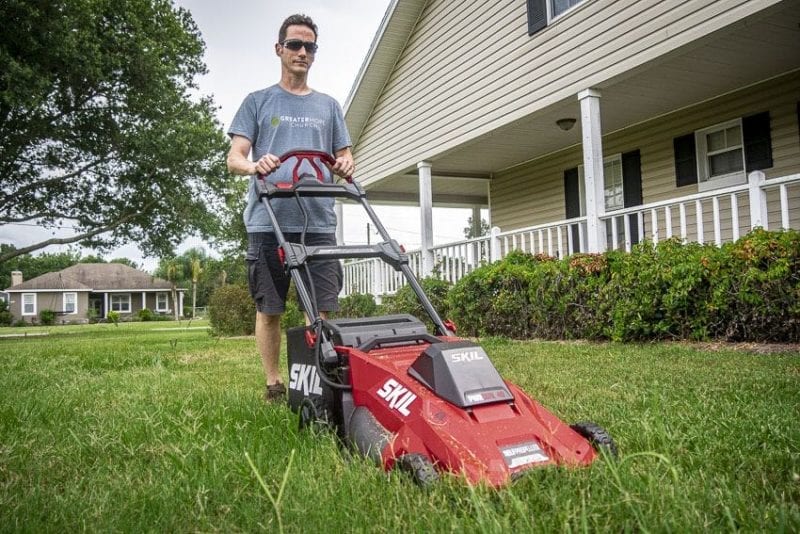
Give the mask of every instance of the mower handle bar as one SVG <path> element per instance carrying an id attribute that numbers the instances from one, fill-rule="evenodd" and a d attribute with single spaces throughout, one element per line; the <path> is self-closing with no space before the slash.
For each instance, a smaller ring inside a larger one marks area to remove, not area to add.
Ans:
<path id="1" fill-rule="evenodd" d="M 261 187 L 261 199 L 269 218 L 279 245 L 286 252 L 290 248 L 270 203 L 270 199 L 278 189 L 287 192 L 278 196 L 291 196 L 298 197 L 305 193 L 309 196 L 346 196 L 358 201 L 365 210 L 384 242 L 392 241 L 387 231 L 368 202 L 362 188 L 349 176 L 347 184 L 309 184 L 297 175 L 301 160 L 308 160 L 317 173 L 317 178 L 321 182 L 323 178 L 321 169 L 314 163 L 315 158 L 327 163 L 335 162 L 333 156 L 324 152 L 311 150 L 289 151 L 280 157 L 282 162 L 294 157 L 299 160 L 293 171 L 293 183 L 287 187 L 279 187 L 271 188 L 263 175 L 259 175 Z M 406 261 L 397 265 L 426 312 L 441 335 L 452 335 L 425 293 L 421 285 Z M 294 282 L 299 296 L 313 323 L 320 318 L 319 312 L 297 268 L 289 268 L 290 276 Z M 297 198 L 301 210 L 307 209 Z M 348 189 L 351 185 L 353 192 Z"/>

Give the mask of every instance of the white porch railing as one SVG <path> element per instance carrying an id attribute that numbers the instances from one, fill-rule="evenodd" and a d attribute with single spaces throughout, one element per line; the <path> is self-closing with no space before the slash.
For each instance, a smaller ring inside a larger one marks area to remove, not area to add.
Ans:
<path id="1" fill-rule="evenodd" d="M 614 211 L 598 218 L 606 228 L 606 248 L 630 250 L 640 240 L 647 239 L 654 242 L 675 237 L 688 241 L 718 244 L 735 240 L 758 226 L 768 229 L 787 228 L 800 229 L 800 173 L 767 180 L 760 171 L 749 174 L 747 184 L 695 194 Z M 434 274 L 454 284 L 482 264 L 501 259 L 514 250 L 563 258 L 576 252 L 587 251 L 587 217 L 579 217 L 503 232 L 495 226 L 490 236 L 436 246 L 431 249 L 435 259 Z M 345 263 L 343 296 L 356 292 L 377 295 L 394 294 L 405 282 L 400 274 L 376 258 Z M 409 253 L 410 266 L 416 276 L 422 277 L 422 255 L 420 249 Z"/>

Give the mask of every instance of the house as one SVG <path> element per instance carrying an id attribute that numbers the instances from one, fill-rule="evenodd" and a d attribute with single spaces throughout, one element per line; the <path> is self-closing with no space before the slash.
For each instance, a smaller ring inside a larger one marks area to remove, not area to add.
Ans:
<path id="1" fill-rule="evenodd" d="M 409 253 L 413 271 L 424 277 L 435 269 L 453 282 L 487 259 L 498 259 L 514 249 L 563 257 L 573 253 L 627 249 L 643 238 L 654 241 L 675 237 L 690 241 L 722 243 L 736 239 L 754 227 L 800 229 L 800 0 L 506 0 L 499 2 L 432 0 L 398 0 L 391 3 L 344 107 L 361 181 L 373 202 L 389 201 L 420 205 L 422 223 L 421 250 Z M 492 236 L 433 247 L 431 206 L 488 207 Z M 377 294 L 396 290 L 397 274 L 369 260 L 345 264 L 345 293 L 365 290 Z"/>
<path id="2" fill-rule="evenodd" d="M 9 295 L 10 310 L 15 321 L 22 319 L 28 322 L 36 322 L 43 310 L 55 311 L 59 322 L 77 323 L 86 322 L 91 318 L 106 318 L 110 311 L 118 312 L 123 318 L 133 316 L 141 309 L 147 308 L 157 313 L 173 314 L 170 282 L 123 264 L 113 263 L 81 263 L 56 272 L 51 272 L 23 282 L 20 271 L 12 271 L 12 285 L 4 291 Z M 183 289 L 178 289 L 178 314 L 183 315 Z"/>

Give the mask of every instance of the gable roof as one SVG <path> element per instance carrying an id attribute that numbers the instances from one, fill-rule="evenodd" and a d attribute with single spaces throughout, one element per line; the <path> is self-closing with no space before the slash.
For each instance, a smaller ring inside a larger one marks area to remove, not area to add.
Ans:
<path id="1" fill-rule="evenodd" d="M 6 289 L 9 292 L 37 290 L 49 290 L 60 291 L 71 290 L 94 291 L 111 291 L 128 290 L 135 291 L 161 289 L 168 290 L 172 287 L 170 282 L 123 264 L 113 263 L 84 263 L 72 266 L 60 271 L 47 273 Z"/>
<path id="2" fill-rule="evenodd" d="M 374 38 L 369 51 L 357 75 L 346 101 L 344 108 L 345 118 L 353 143 L 356 144 L 373 108 L 396 64 L 422 12 L 427 0 L 393 0 L 388 7 L 381 24 Z"/>

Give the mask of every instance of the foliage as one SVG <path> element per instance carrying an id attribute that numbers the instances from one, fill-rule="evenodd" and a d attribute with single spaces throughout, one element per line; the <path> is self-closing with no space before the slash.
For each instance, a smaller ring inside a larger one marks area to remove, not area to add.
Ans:
<path id="1" fill-rule="evenodd" d="M 606 256 L 594 254 L 574 254 L 564 261 L 557 261 L 553 258 L 541 257 L 532 270 L 529 279 L 530 319 L 531 337 L 554 339 L 597 339 L 602 337 L 606 326 L 599 297 L 609 281 L 610 271 Z"/>
<path id="2" fill-rule="evenodd" d="M 383 311 L 388 314 L 411 314 L 426 323 L 429 329 L 433 329 L 433 323 L 410 285 L 406 284 L 393 295 L 385 296 L 382 305 Z M 427 277 L 419 281 L 421 286 L 434 308 L 443 320 L 450 316 L 450 308 L 447 299 L 451 286 L 448 282 L 434 277 Z"/>
<path id="3" fill-rule="evenodd" d="M 375 298 L 369 294 L 353 293 L 345 297 L 339 298 L 339 305 L 340 309 L 337 313 L 337 317 L 348 318 L 352 318 L 371 317 L 377 315 L 382 312 L 382 308 L 375 302 Z"/>
<path id="4" fill-rule="evenodd" d="M 13 316 L 8 309 L 9 305 L 5 300 L 0 300 L 0 326 L 10 326 L 13 322 Z"/>
<path id="5" fill-rule="evenodd" d="M 115 311 L 112 310 L 107 313 L 106 316 L 107 321 L 113 324 L 118 326 L 120 322 L 121 318 L 121 316 L 119 312 Z"/>
<path id="6" fill-rule="evenodd" d="M 550 259 L 542 256 L 534 256 L 517 251 L 512 251 L 502 261 L 480 267 L 455 284 L 447 299 L 453 319 L 462 334 L 471 335 L 497 335 L 518 338 L 530 337 L 531 332 L 530 318 L 532 310 L 529 292 L 531 271 L 536 264 Z"/>
<path id="7" fill-rule="evenodd" d="M 301 326 L 305 325 L 305 314 L 300 308 L 293 282 L 290 285 L 285 304 L 285 311 L 281 318 L 280 326 L 282 330 L 293 327 Z"/>
<path id="8" fill-rule="evenodd" d="M 677 238 L 660 242 L 656 245 L 646 241 L 636 245 L 630 254 L 618 252 L 608 254 L 612 274 L 610 282 L 602 291 L 601 299 L 606 305 L 599 315 L 608 315 L 607 337 L 616 340 L 691 339 L 706 339 L 719 317 L 709 305 L 712 285 L 719 282 L 717 265 L 726 261 L 721 257 L 719 248 L 712 245 L 702 245 L 694 242 L 683 244 Z"/>
<path id="9" fill-rule="evenodd" d="M 148 308 L 142 308 L 137 312 L 137 316 L 139 320 L 144 322 L 156 320 L 156 315 L 153 311 Z"/>
<path id="10" fill-rule="evenodd" d="M 39 314 L 39 320 L 41 325 L 48 326 L 55 324 L 56 318 L 56 312 L 52 310 L 48 309 L 42 309 Z"/>
<path id="11" fill-rule="evenodd" d="M 6 0 L 0 4 L 3 30 L 0 34 L 0 175 L 4 176 L 0 199 L 0 224 L 39 224 L 47 228 L 72 227 L 73 236 L 49 239 L 21 249 L 3 251 L 0 262 L 51 244 L 79 243 L 104 250 L 128 242 L 136 242 L 146 255 L 168 255 L 189 229 L 206 236 L 218 229 L 215 212 L 221 207 L 230 182 L 224 165 L 228 141 L 215 117 L 211 98 L 193 98 L 196 77 L 207 72 L 202 60 L 204 45 L 200 32 L 187 10 L 174 7 L 169 0 L 120 0 L 112 3 L 89 0 L 60 0 L 44 1 Z"/>
<path id="12" fill-rule="evenodd" d="M 725 319 L 714 325 L 712 333 L 733 340 L 800 340 L 800 232 L 790 230 L 773 232 L 757 229 L 736 242 L 723 247 L 724 262 L 715 265 L 715 283 L 709 308 Z"/>
<path id="13" fill-rule="evenodd" d="M 212 293 L 209 305 L 209 320 L 214 334 L 218 336 L 230 336 L 253 335 L 255 325 L 255 308 L 251 297 L 247 289 L 238 285 L 227 285 L 218 288 Z"/>
<path id="14" fill-rule="evenodd" d="M 467 221 L 467 226 L 463 229 L 464 235 L 466 239 L 470 239 L 485 236 L 489 234 L 490 228 L 488 223 L 485 219 L 481 218 L 479 224 L 479 229 L 474 228 L 474 221 L 472 216 L 470 216 Z"/>
<path id="15" fill-rule="evenodd" d="M 657 243 L 641 242 L 629 253 L 614 251 L 602 255 L 578 254 L 559 260 L 514 252 L 502 260 L 475 270 L 455 285 L 448 298 L 459 329 L 468 335 L 498 335 L 516 338 L 577 339 L 608 339 L 620 341 L 640 341 L 660 339 L 697 339 L 722 338 L 732 340 L 790 342 L 800 341 L 800 232 L 792 230 L 769 232 L 758 229 L 736 242 L 719 248 L 712 244 L 682 243 L 675 238 Z"/>

